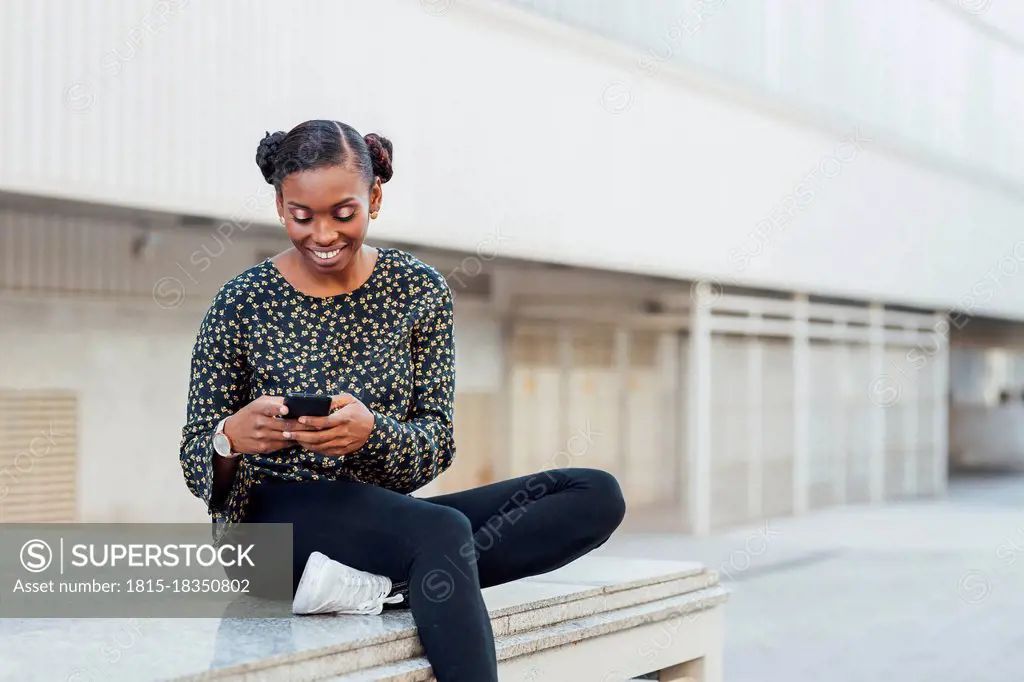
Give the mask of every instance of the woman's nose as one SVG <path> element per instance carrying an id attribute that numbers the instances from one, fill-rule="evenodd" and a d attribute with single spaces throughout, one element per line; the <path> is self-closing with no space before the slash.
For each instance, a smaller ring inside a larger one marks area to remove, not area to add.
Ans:
<path id="1" fill-rule="evenodd" d="M 328 246 L 336 242 L 339 235 L 339 231 L 331 219 L 319 219 L 314 221 L 314 225 L 312 233 L 313 240 L 319 245 L 324 246 Z"/>

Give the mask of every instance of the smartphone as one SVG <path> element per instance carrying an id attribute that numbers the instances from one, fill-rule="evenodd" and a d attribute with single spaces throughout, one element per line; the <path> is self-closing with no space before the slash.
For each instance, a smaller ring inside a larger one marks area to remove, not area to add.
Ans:
<path id="1" fill-rule="evenodd" d="M 287 393 L 283 404 L 289 409 L 285 419 L 293 419 L 304 416 L 326 416 L 330 414 L 332 402 L 332 396 L 306 393 Z"/>

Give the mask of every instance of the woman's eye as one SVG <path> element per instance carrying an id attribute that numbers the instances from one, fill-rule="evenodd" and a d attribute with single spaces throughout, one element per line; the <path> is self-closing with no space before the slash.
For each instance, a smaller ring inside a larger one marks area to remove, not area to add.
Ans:
<path id="1" fill-rule="evenodd" d="M 303 224 L 310 222 L 313 218 L 310 216 L 298 216 L 293 214 L 293 220 L 298 223 Z"/>
<path id="2" fill-rule="evenodd" d="M 354 210 L 349 212 L 343 212 L 335 214 L 335 219 L 344 222 L 350 221 L 355 215 Z"/>

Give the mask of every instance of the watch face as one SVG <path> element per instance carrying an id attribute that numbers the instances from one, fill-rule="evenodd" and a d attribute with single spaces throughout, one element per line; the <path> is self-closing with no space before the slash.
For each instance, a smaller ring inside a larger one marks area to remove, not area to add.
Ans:
<path id="1" fill-rule="evenodd" d="M 230 442 L 226 435 L 222 433 L 216 433 L 213 437 L 213 445 L 216 452 L 220 455 L 226 457 L 232 456 Z"/>

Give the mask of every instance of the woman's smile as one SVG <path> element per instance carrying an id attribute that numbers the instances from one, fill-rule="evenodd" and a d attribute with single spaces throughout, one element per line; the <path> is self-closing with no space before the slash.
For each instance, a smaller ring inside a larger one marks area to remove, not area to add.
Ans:
<path id="1" fill-rule="evenodd" d="M 318 247 L 308 247 L 307 251 L 313 256 L 313 260 L 318 266 L 325 267 L 336 265 L 347 248 L 347 243 L 333 246 L 329 249 Z"/>

